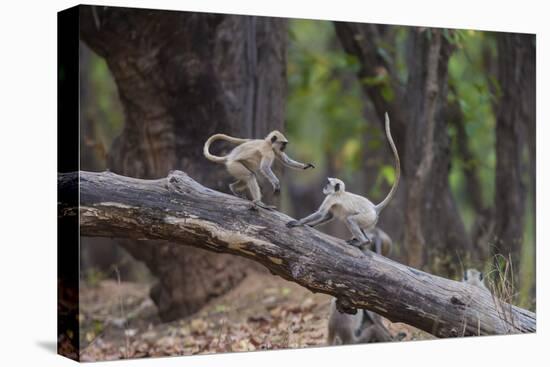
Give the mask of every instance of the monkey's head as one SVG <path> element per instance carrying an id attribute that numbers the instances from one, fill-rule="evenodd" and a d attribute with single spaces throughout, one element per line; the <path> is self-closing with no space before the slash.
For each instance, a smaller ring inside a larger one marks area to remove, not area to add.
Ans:
<path id="1" fill-rule="evenodd" d="M 272 145 L 273 148 L 278 150 L 282 152 L 285 150 L 286 146 L 288 143 L 288 141 L 284 135 L 280 132 L 276 130 L 272 131 L 268 135 L 265 139 L 268 143 Z"/>
<path id="2" fill-rule="evenodd" d="M 328 178 L 327 181 L 327 185 L 324 187 L 323 192 L 325 195 L 341 193 L 345 192 L 345 185 L 343 181 L 339 179 L 335 178 Z"/>
<path id="3" fill-rule="evenodd" d="M 478 270 L 472 268 L 465 270 L 463 277 L 463 282 L 471 284 L 476 284 L 480 282 L 482 283 L 484 278 L 483 273 L 478 271 Z"/>

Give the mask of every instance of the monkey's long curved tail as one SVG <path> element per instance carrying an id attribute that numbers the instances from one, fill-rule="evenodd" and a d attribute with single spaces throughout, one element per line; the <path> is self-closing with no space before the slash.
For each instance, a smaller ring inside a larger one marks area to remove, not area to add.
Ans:
<path id="1" fill-rule="evenodd" d="M 395 159 L 395 170 L 396 174 L 394 183 L 390 191 L 384 200 L 377 205 L 376 206 L 376 210 L 378 214 L 387 206 L 394 196 L 396 192 L 400 178 L 400 161 L 398 153 L 391 134 L 390 127 L 390 122 L 389 117 L 387 111 L 385 114 L 385 125 L 386 135 L 389 143 L 393 152 Z"/>
<path id="2" fill-rule="evenodd" d="M 209 160 L 216 163 L 225 163 L 227 159 L 227 156 L 218 156 L 214 155 L 209 152 L 210 145 L 217 140 L 224 140 L 236 144 L 241 144 L 246 142 L 251 139 L 244 139 L 232 137 L 224 134 L 215 134 L 210 137 L 205 143 L 203 150 L 204 156 Z"/>

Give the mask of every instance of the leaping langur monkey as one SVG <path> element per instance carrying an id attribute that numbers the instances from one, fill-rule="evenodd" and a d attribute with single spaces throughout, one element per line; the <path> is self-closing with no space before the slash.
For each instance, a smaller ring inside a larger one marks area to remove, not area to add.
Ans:
<path id="1" fill-rule="evenodd" d="M 382 210 L 387 206 L 394 196 L 398 186 L 400 175 L 400 162 L 397 150 L 393 141 L 390 130 L 390 121 L 387 112 L 385 115 L 385 128 L 387 139 L 393 152 L 395 159 L 395 170 L 396 174 L 395 181 L 390 191 L 384 200 L 376 205 L 366 198 L 352 193 L 346 192 L 344 182 L 336 178 L 328 178 L 328 182 L 323 191 L 326 196 L 319 209 L 314 213 L 298 221 L 294 220 L 287 223 L 287 227 L 292 227 L 306 225 L 315 226 L 329 221 L 336 217 L 343 221 L 354 237 L 346 243 L 357 247 L 361 247 L 371 242 L 368 232 L 374 229 L 376 225 Z"/>
<path id="2" fill-rule="evenodd" d="M 288 141 L 283 134 L 276 130 L 269 133 L 265 139 L 244 139 L 232 137 L 224 134 L 216 134 L 212 136 L 206 141 L 203 151 L 205 157 L 212 162 L 225 164 L 228 172 L 238 180 L 228 186 L 235 196 L 240 196 L 244 190 L 248 189 L 254 204 L 265 209 L 274 209 L 274 207 L 264 204 L 261 200 L 262 196 L 257 180 L 256 176 L 259 172 L 271 183 L 275 194 L 280 193 L 280 182 L 273 172 L 271 167 L 275 159 L 280 160 L 285 166 L 296 169 L 303 169 L 314 168 L 314 165 L 310 163 L 305 164 L 293 160 L 284 153 Z M 212 155 L 209 151 L 210 145 L 217 140 L 224 140 L 234 144 L 238 144 L 227 156 L 218 156 Z"/>

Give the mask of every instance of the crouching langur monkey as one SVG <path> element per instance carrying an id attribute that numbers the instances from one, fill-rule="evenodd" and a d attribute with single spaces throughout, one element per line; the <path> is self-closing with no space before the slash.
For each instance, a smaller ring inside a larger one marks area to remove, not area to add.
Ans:
<path id="1" fill-rule="evenodd" d="M 400 162 L 397 150 L 393 141 L 390 130 L 390 122 L 387 112 L 385 115 L 385 127 L 387 139 L 395 157 L 395 181 L 390 191 L 384 200 L 376 205 L 366 198 L 352 193 L 346 192 L 344 182 L 335 178 L 328 178 L 328 182 L 323 191 L 326 196 L 319 209 L 314 213 L 298 221 L 294 220 L 287 223 L 287 227 L 292 227 L 306 225 L 315 226 L 329 221 L 336 217 L 343 221 L 354 237 L 347 242 L 352 246 L 360 247 L 372 242 L 368 232 L 375 228 L 381 212 L 389 203 L 392 199 L 397 189 L 400 177 Z"/>
<path id="2" fill-rule="evenodd" d="M 303 169 L 314 168 L 314 165 L 310 163 L 305 164 L 293 160 L 284 153 L 288 141 L 283 134 L 276 130 L 269 133 L 265 139 L 244 139 L 232 137 L 224 134 L 216 134 L 212 136 L 206 141 L 203 151 L 205 157 L 212 162 L 225 164 L 228 172 L 237 180 L 229 185 L 231 192 L 238 197 L 244 190 L 248 190 L 252 198 L 254 204 L 265 209 L 274 209 L 274 207 L 264 204 L 261 200 L 261 192 L 258 184 L 256 175 L 260 173 L 271 183 L 275 194 L 280 193 L 280 184 L 279 180 L 272 171 L 271 167 L 275 159 L 280 160 L 284 166 L 296 169 Z M 209 151 L 210 145 L 217 140 L 223 140 L 238 145 L 227 156 L 220 156 L 212 155 Z"/>
<path id="3" fill-rule="evenodd" d="M 358 343 L 379 342 L 386 342 L 394 340 L 390 333 L 383 324 L 380 316 L 373 312 L 366 310 L 358 309 L 355 315 L 339 312 L 336 307 L 336 299 L 332 298 L 330 306 L 330 314 L 328 324 L 328 338 L 327 343 L 331 345 L 354 344 Z"/>
<path id="4" fill-rule="evenodd" d="M 462 282 L 470 284 L 483 289 L 489 290 L 485 284 L 484 282 L 484 278 L 483 273 L 478 271 L 478 270 L 471 268 L 464 271 Z"/>
<path id="5" fill-rule="evenodd" d="M 368 310 L 358 309 L 354 315 L 341 312 L 337 309 L 336 302 L 336 298 L 332 298 L 330 306 L 328 328 L 328 335 L 327 344 L 332 345 L 350 344 L 376 342 L 384 342 L 403 339 L 406 335 L 400 332 L 394 339 L 387 328 L 383 325 L 381 316 Z M 375 251 L 387 257 L 391 248 L 391 238 L 384 232 L 376 227 L 376 231 L 371 232 L 372 236 L 373 242 L 386 243 L 389 241 L 389 247 L 383 246 L 379 246 Z M 385 238 L 378 238 L 382 232 Z"/>

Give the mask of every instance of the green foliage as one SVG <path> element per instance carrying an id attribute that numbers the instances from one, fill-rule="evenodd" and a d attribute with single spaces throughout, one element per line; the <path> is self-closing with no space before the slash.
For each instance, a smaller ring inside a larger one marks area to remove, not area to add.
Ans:
<path id="1" fill-rule="evenodd" d="M 345 53 L 341 48 L 336 37 L 332 22 L 324 21 L 290 20 L 290 40 L 288 55 L 288 75 L 289 91 L 287 115 L 287 131 L 292 140 L 300 143 L 288 147 L 293 155 L 341 170 L 344 177 L 359 169 L 362 146 L 361 136 L 364 132 L 365 124 L 363 114 L 364 102 L 359 81 L 356 76 L 360 66 L 356 58 Z M 392 94 L 389 90 L 387 98 L 392 98 Z"/>
<path id="2" fill-rule="evenodd" d="M 494 40 L 487 32 L 467 31 L 454 31 L 452 40 L 457 48 L 449 60 L 449 103 L 457 102 L 464 116 L 465 129 L 470 149 L 474 155 L 474 159 L 467 162 L 463 161 L 457 152 L 456 139 L 453 151 L 452 168 L 450 175 L 450 183 L 467 223 L 472 223 L 472 213 L 471 208 L 467 207 L 467 194 L 463 174 L 464 168 L 475 167 L 480 179 L 484 204 L 488 206 L 492 204 L 494 195 L 494 172 L 496 160 L 495 151 L 495 118 L 492 103 L 494 99 L 492 83 L 487 72 L 487 57 L 495 52 Z M 456 130 L 451 126 L 448 131 L 453 139 L 456 135 Z"/>
<path id="3" fill-rule="evenodd" d="M 109 151 L 114 138 L 120 134 L 124 124 L 124 117 L 116 85 L 105 60 L 88 49 L 86 52 L 86 63 L 81 68 L 80 80 L 82 93 L 81 114 L 81 123 L 86 124 L 92 128 L 93 141 L 88 143 L 94 146 L 94 150 L 96 153 L 96 159 L 100 162 L 105 159 L 105 152 Z"/>

